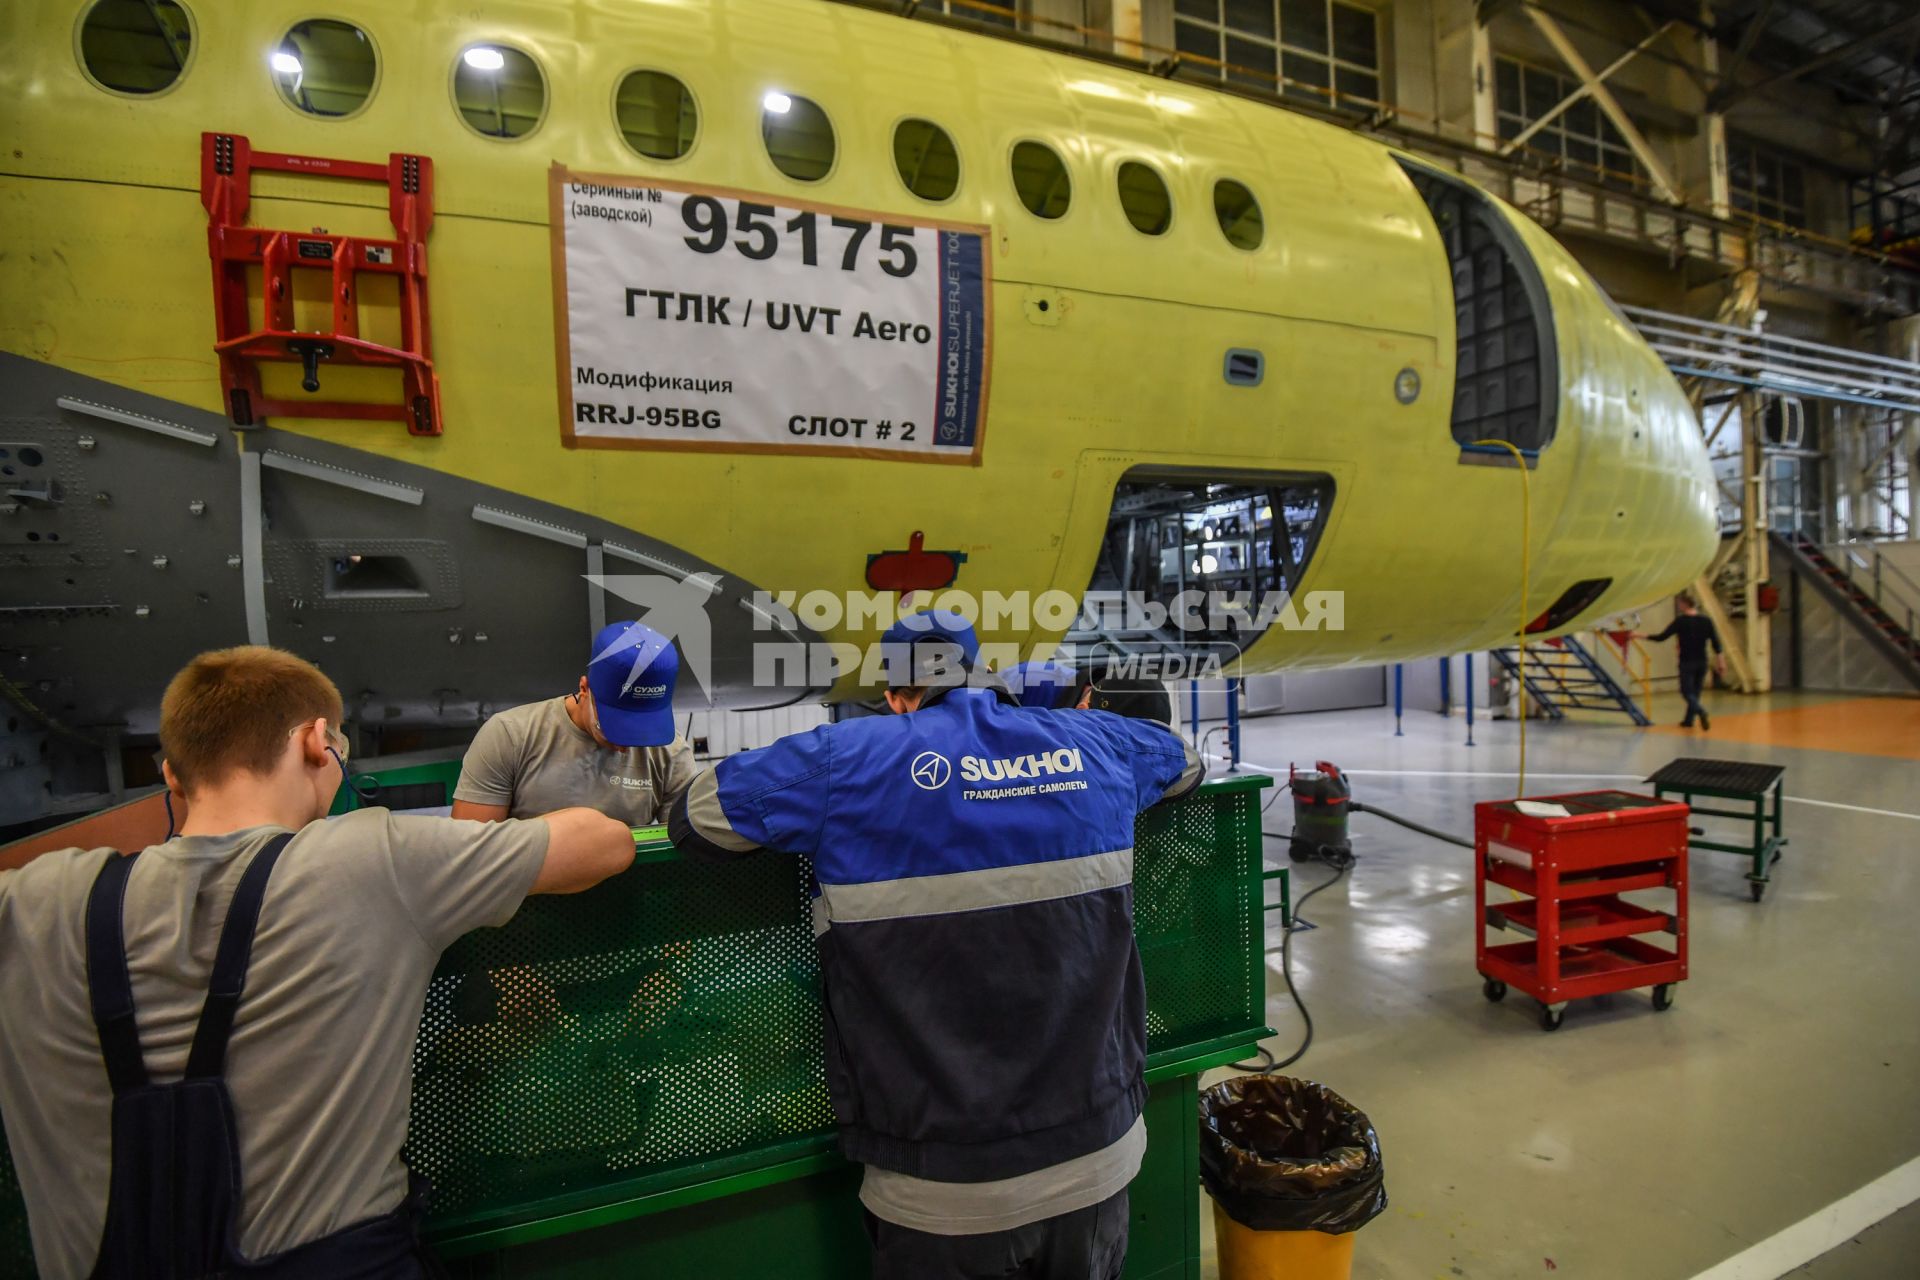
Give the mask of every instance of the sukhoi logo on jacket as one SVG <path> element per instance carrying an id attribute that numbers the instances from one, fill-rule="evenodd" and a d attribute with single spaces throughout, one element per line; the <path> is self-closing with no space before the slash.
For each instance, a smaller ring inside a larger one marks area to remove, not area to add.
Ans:
<path id="1" fill-rule="evenodd" d="M 966 755 L 960 758 L 960 771 L 963 781 L 972 782 L 1016 780 L 1084 772 L 1079 748 L 1062 748 L 1057 750 L 1019 756 L 994 758 Z"/>

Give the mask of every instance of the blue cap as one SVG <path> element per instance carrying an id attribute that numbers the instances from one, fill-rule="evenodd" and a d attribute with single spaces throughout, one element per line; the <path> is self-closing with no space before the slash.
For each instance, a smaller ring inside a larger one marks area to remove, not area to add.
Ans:
<path id="1" fill-rule="evenodd" d="M 600 731 L 610 744 L 622 747 L 664 746 L 675 738 L 672 700 L 680 662 L 669 638 L 639 622 L 611 623 L 597 633 L 586 673 Z"/>
<path id="2" fill-rule="evenodd" d="M 1061 706 L 1065 697 L 1074 689 L 1076 677 L 1073 668 L 1064 664 L 1044 661 L 1030 661 L 1017 664 L 1003 674 L 1004 683 L 1022 707 L 1050 709 Z"/>
<path id="3" fill-rule="evenodd" d="M 899 619 L 882 635 L 881 644 L 888 684 L 894 687 L 928 684 L 955 685 L 965 683 L 978 654 L 978 640 L 974 629 L 961 614 L 951 610 L 928 610 Z"/>

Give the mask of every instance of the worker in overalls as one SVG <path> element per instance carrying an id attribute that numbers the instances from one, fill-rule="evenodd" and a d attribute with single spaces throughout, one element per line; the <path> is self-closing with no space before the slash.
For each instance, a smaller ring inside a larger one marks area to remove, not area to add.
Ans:
<path id="1" fill-rule="evenodd" d="M 216 1276 L 265 1280 L 381 1280 L 425 1274 L 417 1233 L 421 1203 L 399 1154 L 407 1134 L 412 1056 L 429 980 L 443 950 L 473 927 L 505 924 L 528 893 L 577 892 L 630 865 L 634 848 L 625 825 L 586 809 L 488 825 L 365 809 L 322 822 L 345 775 L 340 692 L 316 667 L 284 651 L 252 646 L 200 654 L 166 688 L 159 727 L 167 788 L 187 812 L 178 836 L 127 857 L 105 848 L 53 851 L 0 878 L 0 1108 L 27 1206 L 36 1263 L 43 1280 L 180 1280 Z"/>
<path id="2" fill-rule="evenodd" d="M 689 744 L 675 732 L 672 702 L 679 661 L 670 640 L 644 623 L 610 623 L 595 636 L 586 670 L 574 693 L 502 711 L 485 722 L 465 756 L 451 816 L 485 821 L 531 816 L 570 806 L 589 806 L 637 828 L 663 823 L 667 810 L 699 771 Z"/>
<path id="3" fill-rule="evenodd" d="M 695 854 L 732 858 L 763 848 L 809 856 L 819 890 L 813 907 L 826 1009 L 826 1071 L 844 1155 L 866 1166 L 861 1194 L 879 1280 L 956 1280 L 1017 1275 L 1044 1280 L 1110 1280 L 1122 1273 L 1128 1234 L 1127 1187 L 1144 1157 L 1145 992 L 1132 926 L 1132 844 L 1137 813 L 1200 784 L 1203 765 L 1166 727 L 1100 712 L 1018 708 L 995 677 L 973 670 L 978 643 L 964 619 L 945 611 L 904 618 L 883 639 L 889 715 L 845 720 L 728 759 L 696 780 L 669 820 L 674 843 Z"/>

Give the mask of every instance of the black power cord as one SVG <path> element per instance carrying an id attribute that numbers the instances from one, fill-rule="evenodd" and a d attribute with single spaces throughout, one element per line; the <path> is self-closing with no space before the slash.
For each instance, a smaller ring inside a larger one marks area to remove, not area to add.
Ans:
<path id="1" fill-rule="evenodd" d="M 1305 1056 L 1313 1042 L 1315 1030 L 1311 1015 L 1294 982 L 1291 972 L 1291 945 L 1293 934 L 1313 925 L 1301 916 L 1300 911 L 1309 900 L 1345 877 L 1357 860 L 1350 848 L 1339 849 L 1319 844 L 1313 851 L 1312 858 L 1333 868 L 1333 874 L 1292 904 L 1292 916 L 1282 940 L 1282 975 L 1289 994 L 1303 1019 L 1305 1031 L 1298 1048 L 1284 1060 L 1276 1060 L 1269 1049 L 1259 1047 L 1260 1061 L 1229 1063 L 1229 1068 L 1267 1076 L 1292 1065 Z M 1369 813 L 1434 839 L 1469 849 L 1475 848 L 1472 842 L 1415 822 L 1377 807 L 1365 805 L 1349 800 L 1349 812 Z M 1291 834 L 1262 830 L 1264 838 L 1292 840 Z M 1276 788 L 1274 799 L 1287 787 Z"/>
<path id="2" fill-rule="evenodd" d="M 1283 978 L 1289 994 L 1299 1011 L 1305 1025 L 1305 1033 L 1297 1049 L 1285 1059 L 1276 1061 L 1270 1051 L 1263 1047 L 1258 1048 L 1262 1062 L 1229 1063 L 1229 1068 L 1262 1075 L 1272 1074 L 1293 1064 L 1305 1056 L 1314 1040 L 1314 1025 L 1311 1015 L 1294 982 L 1291 972 L 1291 946 L 1293 935 L 1302 931 L 1300 910 L 1313 897 L 1344 878 L 1353 865 L 1354 859 L 1350 852 L 1325 849 L 1324 845 L 1316 851 L 1315 858 L 1333 867 L 1334 871 L 1330 877 L 1316 885 L 1292 905 L 1292 919 L 1288 921 L 1281 948 Z M 1268 832 L 1262 833 L 1271 838 L 1291 838 Z"/>

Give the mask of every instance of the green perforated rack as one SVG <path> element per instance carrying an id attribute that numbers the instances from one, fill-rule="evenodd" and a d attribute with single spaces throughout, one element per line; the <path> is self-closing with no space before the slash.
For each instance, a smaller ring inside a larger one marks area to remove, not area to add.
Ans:
<path id="1" fill-rule="evenodd" d="M 408 1161 L 435 1184 L 429 1236 L 460 1270 L 477 1276 L 614 1274 L 643 1257 L 657 1276 L 678 1256 L 704 1277 L 730 1275 L 722 1259 L 738 1247 L 744 1264 L 780 1243 L 786 1277 L 853 1275 L 845 1251 L 862 1247 L 850 1176 L 833 1150 L 831 1112 L 822 1065 L 822 1021 L 804 861 L 770 853 L 720 865 L 686 861 L 654 832 L 638 832 L 636 868 L 583 895 L 530 899 L 507 927 L 472 932 L 446 954 L 431 984 L 417 1047 Z M 1191 1100 L 1196 1072 L 1249 1054 L 1265 1029 L 1259 792 L 1270 780 L 1254 776 L 1209 784 L 1187 800 L 1144 813 L 1136 828 L 1135 919 L 1148 996 L 1150 1166 L 1136 1183 L 1133 1277 L 1193 1275 L 1198 1243 Z M 0 1274 L 29 1274 L 22 1206 L 10 1163 L 0 1159 Z M 405 782 L 422 782 L 422 766 L 408 765 Z M 815 1259 L 794 1242 L 817 1237 Z M 450 790 L 457 762 L 439 771 Z"/>

